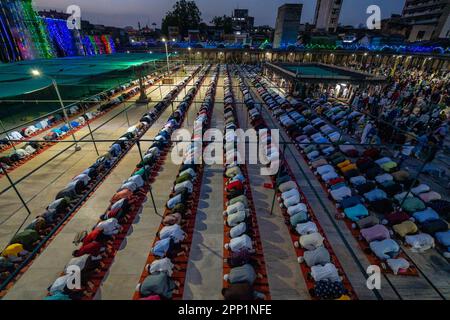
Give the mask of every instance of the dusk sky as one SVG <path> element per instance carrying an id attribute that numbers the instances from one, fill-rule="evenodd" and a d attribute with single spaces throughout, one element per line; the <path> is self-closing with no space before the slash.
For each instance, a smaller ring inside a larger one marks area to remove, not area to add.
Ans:
<path id="1" fill-rule="evenodd" d="M 82 19 L 87 20 L 95 24 L 103 24 L 121 27 L 130 26 L 136 27 L 139 20 L 143 26 L 155 22 L 160 27 L 162 18 L 172 7 L 176 0 L 61 0 L 32 0 L 37 9 L 56 9 L 65 11 L 70 4 L 78 4 L 82 11 Z M 255 16 L 255 25 L 267 25 L 274 26 L 278 7 L 285 3 L 293 3 L 297 1 L 281 0 L 195 0 L 202 13 L 203 22 L 209 23 L 214 16 L 226 14 L 230 15 L 234 8 L 246 8 L 250 10 L 250 15 Z M 374 4 L 380 6 L 383 18 L 388 17 L 393 13 L 401 13 L 405 0 L 344 0 L 343 9 L 340 20 L 342 24 L 358 25 L 365 22 L 367 17 L 366 10 L 368 6 Z M 315 8 L 316 0 L 303 0 L 304 7 L 302 17 L 302 23 L 312 22 Z"/>

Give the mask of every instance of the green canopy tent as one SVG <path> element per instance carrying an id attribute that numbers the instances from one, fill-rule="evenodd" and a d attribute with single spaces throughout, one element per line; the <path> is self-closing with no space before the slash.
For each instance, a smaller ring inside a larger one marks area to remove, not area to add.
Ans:
<path id="1" fill-rule="evenodd" d="M 56 96 L 49 77 L 54 78 L 57 82 L 64 100 L 80 100 L 129 81 L 137 77 L 134 71 L 134 67 L 145 65 L 150 67 L 160 61 L 165 62 L 165 54 L 155 53 L 139 53 L 135 54 L 121 54 L 66 58 L 23 61 L 9 64 L 0 64 L 0 118 L 4 123 L 8 123 L 8 127 L 59 108 L 59 103 L 53 103 L 39 102 L 39 100 L 56 100 Z M 36 100 L 34 104 L 17 102 L 12 103 L 4 100 Z M 38 69 L 43 76 L 35 77 L 30 74 L 33 69 Z"/>

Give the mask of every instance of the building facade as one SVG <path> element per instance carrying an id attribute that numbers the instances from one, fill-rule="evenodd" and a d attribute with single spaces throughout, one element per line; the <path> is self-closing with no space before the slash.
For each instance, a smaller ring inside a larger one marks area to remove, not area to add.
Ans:
<path id="1" fill-rule="evenodd" d="M 0 3 L 0 59 L 5 62 L 9 62 L 42 58 L 51 58 L 56 55 L 49 39 L 44 21 L 39 17 L 33 8 L 31 0 L 2 0 Z"/>
<path id="2" fill-rule="evenodd" d="M 278 8 L 278 12 L 275 29 L 274 36 L 273 47 L 278 48 L 292 44 L 296 43 L 300 27 L 301 13 L 302 15 L 303 4 L 285 4 Z"/>
<path id="3" fill-rule="evenodd" d="M 245 33 L 249 33 L 253 29 L 254 23 L 254 17 L 249 16 L 249 10 L 247 9 L 235 9 L 233 13 L 232 18 L 233 30 L 239 32 Z"/>
<path id="4" fill-rule="evenodd" d="M 340 14 L 342 8 L 343 0 L 317 0 L 316 9 L 314 18 L 314 22 L 316 31 L 336 32 L 338 26 Z"/>
<path id="5" fill-rule="evenodd" d="M 408 40 L 411 42 L 420 41 L 424 41 L 442 39 L 450 39 L 450 0 L 406 0 L 402 15 L 404 22 L 411 27 Z"/>

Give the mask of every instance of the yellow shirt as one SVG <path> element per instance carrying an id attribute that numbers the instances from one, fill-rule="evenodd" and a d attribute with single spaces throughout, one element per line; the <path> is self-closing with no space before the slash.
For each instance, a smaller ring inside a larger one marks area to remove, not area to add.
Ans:
<path id="1" fill-rule="evenodd" d="M 347 295 L 343 295 L 339 298 L 335 300 L 340 300 L 347 301 L 352 299 Z"/>
<path id="2" fill-rule="evenodd" d="M 21 244 L 10 244 L 2 253 L 2 255 L 6 257 L 11 256 L 15 256 L 17 257 L 20 252 L 24 251 L 23 245 Z"/>
<path id="3" fill-rule="evenodd" d="M 350 160 L 346 160 L 342 162 L 337 165 L 338 168 L 341 169 L 351 164 L 351 161 Z"/>

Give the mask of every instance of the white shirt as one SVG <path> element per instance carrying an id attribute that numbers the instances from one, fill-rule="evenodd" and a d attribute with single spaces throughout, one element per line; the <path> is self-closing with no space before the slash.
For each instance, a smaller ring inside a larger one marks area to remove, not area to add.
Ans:
<path id="1" fill-rule="evenodd" d="M 246 206 L 243 202 L 237 202 L 233 204 L 228 206 L 226 210 L 226 214 L 229 215 L 233 214 L 239 211 L 242 211 L 248 208 Z"/>
<path id="2" fill-rule="evenodd" d="M 281 192 L 285 192 L 295 188 L 297 188 L 297 184 L 293 181 L 288 181 L 286 182 L 281 184 L 278 188 L 280 191 Z"/>
<path id="3" fill-rule="evenodd" d="M 323 266 L 319 265 L 313 266 L 311 268 L 311 274 L 315 281 L 316 282 L 323 280 L 329 280 L 333 282 L 340 282 L 341 280 L 338 272 L 334 264 L 330 263 L 327 263 L 327 264 Z"/>
<path id="4" fill-rule="evenodd" d="M 313 222 L 310 221 L 305 223 L 299 224 L 296 226 L 296 230 L 299 235 L 305 235 L 309 234 L 316 233 L 318 232 L 318 228 L 316 224 Z"/>
<path id="5" fill-rule="evenodd" d="M 71 181 L 76 181 L 80 180 L 83 181 L 84 185 L 87 185 L 91 179 L 90 178 L 87 174 L 81 174 L 77 176 Z"/>
<path id="6" fill-rule="evenodd" d="M 405 238 L 406 243 L 407 243 L 412 247 L 413 251 L 423 252 L 432 248 L 435 246 L 435 242 L 433 237 L 431 235 L 423 233 L 418 233 L 420 234 L 412 235 L 407 235 Z"/>
<path id="7" fill-rule="evenodd" d="M 302 235 L 299 240 L 300 245 L 307 250 L 314 250 L 319 247 L 323 245 L 324 238 L 323 237 L 320 233 L 311 233 L 313 234 Z"/>
<path id="8" fill-rule="evenodd" d="M 233 252 L 239 252 L 246 249 L 250 251 L 253 249 L 252 241 L 250 237 L 246 234 L 242 234 L 244 235 L 231 239 L 229 245 L 229 249 Z"/>
<path id="9" fill-rule="evenodd" d="M 302 203 L 299 203 L 293 206 L 288 207 L 287 211 L 290 216 L 294 216 L 294 215 L 302 212 L 306 213 L 308 212 L 308 208 L 307 208 L 306 204 Z"/>
<path id="10" fill-rule="evenodd" d="M 137 175 L 135 175 L 131 177 L 126 181 L 129 182 L 134 182 L 138 187 L 139 188 L 143 186 L 144 185 L 144 181 L 142 177 L 143 176 Z"/>
<path id="11" fill-rule="evenodd" d="M 230 236 L 231 238 L 235 238 L 240 236 L 246 232 L 246 229 L 247 227 L 245 222 L 241 222 L 236 226 L 232 228 L 231 228 L 230 232 Z"/>
<path id="12" fill-rule="evenodd" d="M 169 238 L 173 239 L 175 243 L 178 243 L 184 240 L 186 236 L 185 232 L 182 230 L 180 225 L 176 224 L 171 226 L 166 226 L 161 229 L 159 233 L 160 238 L 163 239 Z"/>
<path id="13" fill-rule="evenodd" d="M 180 183 L 174 186 L 174 192 L 176 193 L 184 188 L 187 188 L 190 194 L 193 190 L 193 185 L 191 181 L 186 181 L 181 183 Z"/>
<path id="14" fill-rule="evenodd" d="M 120 228 L 120 224 L 119 224 L 117 219 L 115 218 L 111 218 L 109 219 L 98 223 L 97 227 L 103 230 L 103 233 L 106 235 L 113 235 L 118 233 Z"/>
<path id="15" fill-rule="evenodd" d="M 173 272 L 174 265 L 170 260 L 169 258 L 162 258 L 164 259 L 159 259 L 152 262 L 150 266 L 149 273 L 152 274 L 158 272 L 164 272 L 168 274 L 168 276 L 171 276 Z"/>

